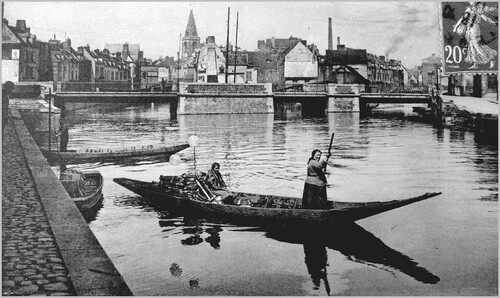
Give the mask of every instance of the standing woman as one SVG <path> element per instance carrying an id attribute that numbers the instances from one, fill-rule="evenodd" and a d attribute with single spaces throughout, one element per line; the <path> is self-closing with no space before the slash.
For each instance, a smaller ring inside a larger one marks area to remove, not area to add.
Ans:
<path id="1" fill-rule="evenodd" d="M 311 156 L 308 161 L 307 166 L 307 175 L 304 188 L 302 203 L 302 209 L 325 209 L 327 200 L 326 187 L 327 182 L 324 170 L 327 164 L 327 159 L 329 156 L 322 155 L 321 151 L 317 149 L 312 151 Z"/>
<path id="2" fill-rule="evenodd" d="M 494 56 L 497 56 L 497 50 L 492 49 L 483 42 L 482 41 L 480 26 L 481 20 L 496 25 L 499 24 L 485 15 L 485 14 L 496 9 L 495 8 L 486 6 L 484 2 L 470 2 L 471 5 L 467 7 L 463 15 L 452 28 L 454 32 L 460 35 L 464 35 L 468 43 L 467 50 L 467 55 L 464 61 L 474 64 L 469 68 L 472 69 L 479 68 L 479 65 L 490 63 L 489 68 L 493 68 L 495 64 Z"/>

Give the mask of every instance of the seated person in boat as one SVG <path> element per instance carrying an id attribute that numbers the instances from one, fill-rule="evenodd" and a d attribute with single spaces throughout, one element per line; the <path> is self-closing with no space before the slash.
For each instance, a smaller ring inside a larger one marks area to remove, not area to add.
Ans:
<path id="1" fill-rule="evenodd" d="M 303 209 L 327 209 L 327 199 L 326 188 L 327 182 L 324 170 L 327 164 L 328 155 L 323 155 L 321 151 L 317 149 L 312 151 L 311 156 L 308 161 L 307 166 L 307 175 L 306 179 L 303 193 L 302 206 Z"/>
<path id="2" fill-rule="evenodd" d="M 224 190 L 228 187 L 227 186 L 224 181 L 220 172 L 219 171 L 220 167 L 220 163 L 214 162 L 211 167 L 211 168 L 207 173 L 206 178 L 205 176 L 205 181 L 210 190 Z"/>
<path id="3" fill-rule="evenodd" d="M 211 168 L 207 173 L 205 177 L 205 182 L 209 189 L 215 194 L 221 196 L 223 202 L 227 204 L 233 204 L 232 200 L 233 198 L 229 192 L 227 191 L 227 187 L 219 170 L 220 168 L 220 163 L 214 162 L 211 167 Z"/>

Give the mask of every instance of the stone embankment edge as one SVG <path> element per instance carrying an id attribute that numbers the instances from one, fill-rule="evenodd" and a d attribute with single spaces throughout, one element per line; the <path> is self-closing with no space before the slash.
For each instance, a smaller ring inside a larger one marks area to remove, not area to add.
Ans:
<path id="1" fill-rule="evenodd" d="M 81 214 L 56 176 L 26 127 L 18 110 L 12 109 L 14 126 L 38 194 L 52 230 L 57 245 L 67 269 L 77 296 L 131 296 L 132 293 L 122 277 L 92 232 Z"/>

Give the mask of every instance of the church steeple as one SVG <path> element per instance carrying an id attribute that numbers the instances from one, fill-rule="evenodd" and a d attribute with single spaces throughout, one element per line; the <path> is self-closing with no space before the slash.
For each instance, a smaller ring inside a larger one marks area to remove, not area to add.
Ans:
<path id="1" fill-rule="evenodd" d="M 196 49 L 200 48 L 200 37 L 198 37 L 196 26 L 192 9 L 191 9 L 188 22 L 185 33 L 184 37 L 182 39 L 182 58 L 183 60 L 187 59 L 192 56 Z"/>
<path id="2" fill-rule="evenodd" d="M 188 22 L 185 33 L 185 37 L 198 37 L 196 26 L 193 14 L 193 10 L 191 9 Z"/>

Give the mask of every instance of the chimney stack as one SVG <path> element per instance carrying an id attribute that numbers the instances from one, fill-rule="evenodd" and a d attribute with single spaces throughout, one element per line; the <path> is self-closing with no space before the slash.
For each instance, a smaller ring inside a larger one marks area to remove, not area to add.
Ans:
<path id="1" fill-rule="evenodd" d="M 63 49 L 68 50 L 70 50 L 71 46 L 71 39 L 67 38 L 66 41 L 62 42 L 62 45 Z"/>
<path id="2" fill-rule="evenodd" d="M 329 17 L 328 20 L 328 50 L 333 50 L 333 45 L 332 28 L 332 18 Z"/>
<path id="3" fill-rule="evenodd" d="M 24 20 L 17 20 L 16 24 L 16 28 L 20 29 L 24 31 L 26 30 L 26 21 Z"/>
<path id="4" fill-rule="evenodd" d="M 215 37 L 213 36 L 208 36 L 206 39 L 206 43 L 215 43 Z"/>

